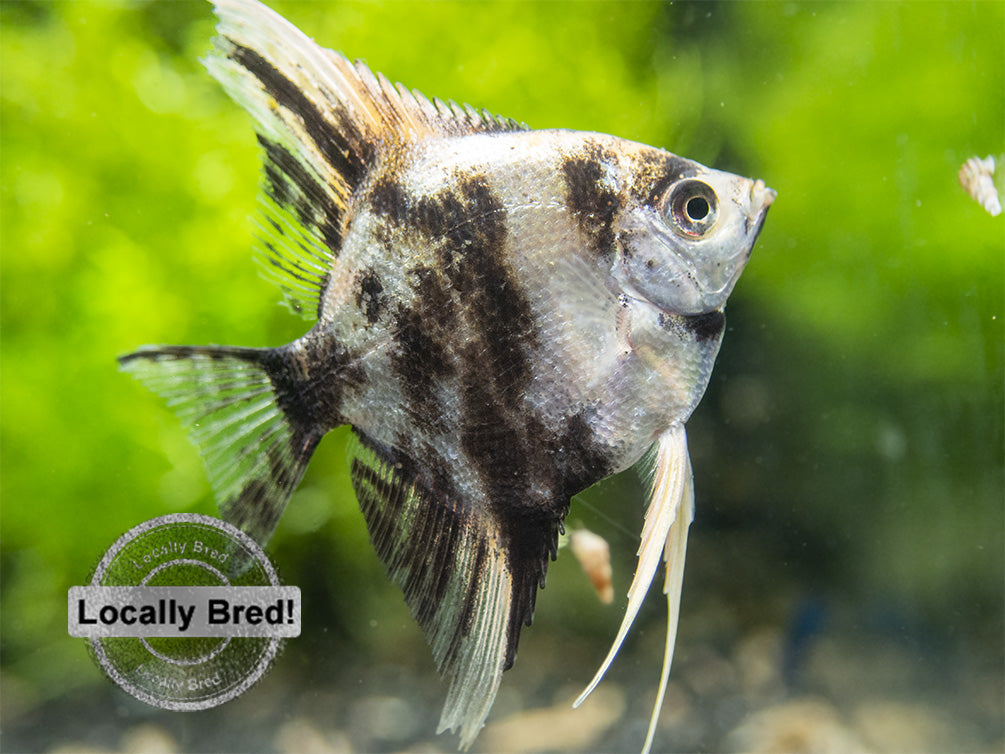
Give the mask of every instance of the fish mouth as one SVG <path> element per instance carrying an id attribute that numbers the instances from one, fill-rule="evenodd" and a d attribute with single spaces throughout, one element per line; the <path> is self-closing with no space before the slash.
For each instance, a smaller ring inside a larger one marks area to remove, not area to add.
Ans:
<path id="1" fill-rule="evenodd" d="M 763 180 L 759 179 L 754 182 L 750 192 L 751 207 L 757 207 L 759 215 L 763 216 L 764 214 L 777 197 L 777 191 L 767 187 Z"/>
<path id="2" fill-rule="evenodd" d="M 747 212 L 748 224 L 748 235 L 750 239 L 749 247 L 747 251 L 748 257 L 759 235 L 765 220 L 768 210 L 777 197 L 777 192 L 766 186 L 763 180 L 758 179 L 751 187 L 749 198 L 749 205 L 753 212 Z"/>

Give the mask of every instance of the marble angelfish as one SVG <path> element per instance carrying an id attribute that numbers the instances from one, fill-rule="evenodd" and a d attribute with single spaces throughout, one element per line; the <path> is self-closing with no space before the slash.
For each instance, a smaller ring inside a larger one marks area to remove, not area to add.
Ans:
<path id="1" fill-rule="evenodd" d="M 664 151 L 606 135 L 560 130 L 535 130 L 481 110 L 424 98 L 311 41 L 283 18 L 253 0 L 218 0 L 218 37 L 205 65 L 228 93 L 254 117 L 264 160 L 263 256 L 267 272 L 283 290 L 288 305 L 314 323 L 303 337 L 277 348 L 151 346 L 121 358 L 121 367 L 168 400 L 201 450 L 222 516 L 262 542 L 269 538 L 322 435 L 343 424 L 352 426 L 351 476 L 374 546 L 423 631 L 449 687 L 438 730 L 459 730 L 461 747 L 469 747 L 486 719 L 504 671 L 514 663 L 521 627 L 528 625 L 573 494 L 653 453 L 653 489 L 624 623 L 592 689 L 617 653 L 663 557 L 669 621 L 660 696 L 665 686 L 676 629 L 685 545 L 693 498 L 684 424 L 703 394 L 722 338 L 725 302 L 745 265 L 775 193 L 761 183 L 708 168 Z"/>

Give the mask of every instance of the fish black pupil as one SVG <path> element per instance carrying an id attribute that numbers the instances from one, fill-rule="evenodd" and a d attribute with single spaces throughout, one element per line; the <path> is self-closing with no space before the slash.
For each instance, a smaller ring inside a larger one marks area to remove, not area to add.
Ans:
<path id="1" fill-rule="evenodd" d="M 688 239 L 700 238 L 710 232 L 716 223 L 718 200 L 712 187 L 703 181 L 696 179 L 686 179 L 672 186 L 664 211 L 665 218 L 676 231 Z"/>
<path id="2" fill-rule="evenodd" d="M 710 207 L 707 200 L 704 197 L 696 196 L 689 199 L 686 205 L 686 212 L 689 218 L 693 221 L 700 221 L 705 219 L 708 215 L 710 211 Z"/>

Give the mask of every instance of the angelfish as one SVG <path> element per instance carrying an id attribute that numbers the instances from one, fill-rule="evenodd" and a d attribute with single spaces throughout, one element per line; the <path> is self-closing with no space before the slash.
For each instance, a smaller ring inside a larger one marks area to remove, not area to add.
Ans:
<path id="1" fill-rule="evenodd" d="M 350 475 L 375 548 L 423 631 L 449 688 L 438 730 L 459 730 L 461 747 L 469 747 L 484 723 L 504 673 L 514 663 L 521 626 L 528 625 L 573 494 L 651 454 L 656 471 L 626 613 L 613 647 L 587 691 L 597 685 L 628 632 L 662 558 L 667 561 L 668 643 L 646 748 L 651 744 L 674 644 L 687 532 L 694 502 L 684 424 L 705 390 L 723 334 L 725 303 L 745 265 L 775 193 L 762 183 L 711 169 L 662 150 L 605 135 L 564 130 L 538 130 L 469 106 L 428 99 L 316 44 L 275 12 L 252 0 L 217 0 L 218 34 L 205 65 L 231 96 L 254 117 L 264 162 L 261 243 L 266 272 L 280 286 L 290 307 L 315 323 L 303 337 L 277 348 L 150 346 L 120 358 L 121 367 L 168 400 L 201 450 L 221 515 L 261 542 L 268 540 L 322 435 L 339 426 L 351 424 Z"/>

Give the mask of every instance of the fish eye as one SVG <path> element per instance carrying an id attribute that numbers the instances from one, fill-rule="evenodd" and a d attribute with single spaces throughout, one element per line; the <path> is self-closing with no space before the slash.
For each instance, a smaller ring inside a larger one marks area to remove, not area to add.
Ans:
<path id="1" fill-rule="evenodd" d="M 718 200 L 715 191 L 705 182 L 693 178 L 677 183 L 671 188 L 664 212 L 673 229 L 685 238 L 694 239 L 700 238 L 709 233 L 716 223 L 718 212 Z"/>

